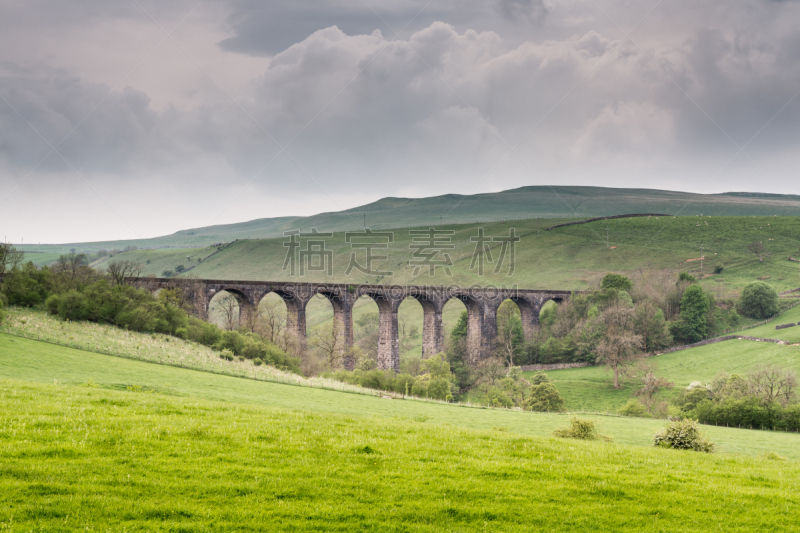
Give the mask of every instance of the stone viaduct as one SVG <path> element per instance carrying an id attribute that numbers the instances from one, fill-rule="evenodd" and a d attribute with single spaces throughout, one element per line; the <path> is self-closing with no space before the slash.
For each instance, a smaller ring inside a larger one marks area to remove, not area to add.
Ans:
<path id="1" fill-rule="evenodd" d="M 442 314 L 445 303 L 454 298 L 463 302 L 468 312 L 467 349 L 469 363 L 473 365 L 492 349 L 497 333 L 497 310 L 505 300 L 510 299 L 518 305 L 526 338 L 530 338 L 538 330 L 540 309 L 549 300 L 561 301 L 570 297 L 573 292 L 560 290 L 531 290 L 512 288 L 483 287 L 374 285 L 192 279 L 138 278 L 131 281 L 134 285 L 154 292 L 164 288 L 181 288 L 193 304 L 195 314 L 204 320 L 208 319 L 209 306 L 213 297 L 224 290 L 237 299 L 240 311 L 240 322 L 246 322 L 266 295 L 273 292 L 282 298 L 287 308 L 287 331 L 301 347 L 306 341 L 306 305 L 313 296 L 322 295 L 331 302 L 334 312 L 334 323 L 342 340 L 342 354 L 353 344 L 353 306 L 359 298 L 368 297 L 375 301 L 379 310 L 378 369 L 399 370 L 398 309 L 405 298 L 414 298 L 421 304 L 424 313 L 423 328 L 423 357 L 427 358 L 444 350 Z M 345 357 L 345 367 L 352 367 L 353 362 Z"/>

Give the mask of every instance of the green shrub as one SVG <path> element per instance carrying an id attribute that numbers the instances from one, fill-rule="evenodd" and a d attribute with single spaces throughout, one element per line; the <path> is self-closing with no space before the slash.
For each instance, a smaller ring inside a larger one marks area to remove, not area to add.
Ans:
<path id="1" fill-rule="evenodd" d="M 638 400 L 634 399 L 630 399 L 618 412 L 620 415 L 632 417 L 636 417 L 647 418 L 652 417 L 645 406 Z"/>
<path id="2" fill-rule="evenodd" d="M 719 265 L 717 265 L 714 269 L 714 273 L 717 274 L 719 274 L 723 272 L 724 268 L 723 266 Z"/>
<path id="3" fill-rule="evenodd" d="M 2 324 L 6 317 L 6 314 L 4 310 L 4 304 L 2 300 L 0 298 L 0 324 Z"/>
<path id="4" fill-rule="evenodd" d="M 773 316 L 779 312 L 778 296 L 776 291 L 769 285 L 761 281 L 755 281 L 745 286 L 742 292 L 739 306 L 742 313 L 746 316 L 753 318 L 765 318 Z"/>
<path id="5" fill-rule="evenodd" d="M 416 380 L 413 385 L 411 392 L 412 396 L 423 397 L 421 398 L 427 397 L 428 393 L 428 382 L 421 380 Z"/>
<path id="6" fill-rule="evenodd" d="M 601 283 L 601 289 L 607 290 L 608 289 L 616 289 L 620 291 L 629 291 L 632 286 L 632 281 L 628 278 L 622 275 L 613 273 L 610 273 L 605 275 Z"/>
<path id="7" fill-rule="evenodd" d="M 45 306 L 47 310 L 47 312 L 53 315 L 58 315 L 59 313 L 58 309 L 60 301 L 59 296 L 54 294 L 48 297 L 45 302 Z"/>
<path id="8" fill-rule="evenodd" d="M 610 441 L 614 439 L 609 436 L 599 434 L 593 421 L 576 417 L 571 417 L 569 426 L 562 427 L 554 430 L 553 435 L 560 438 L 569 438 L 583 440 L 601 440 Z"/>
<path id="9" fill-rule="evenodd" d="M 565 410 L 565 402 L 559 393 L 556 387 L 551 383 L 541 383 L 531 387 L 527 401 L 526 399 L 525 408 L 528 410 L 540 412 L 561 412 Z"/>
<path id="10" fill-rule="evenodd" d="M 548 383 L 551 381 L 547 375 L 544 371 L 538 371 L 531 377 L 530 381 L 531 385 L 538 385 L 544 383 Z"/>
<path id="11" fill-rule="evenodd" d="M 60 297 L 58 303 L 58 315 L 65 320 L 85 320 L 88 315 L 88 305 L 85 296 L 74 289 L 67 292 Z"/>
<path id="12" fill-rule="evenodd" d="M 445 400 L 450 393 L 450 382 L 445 378 L 435 378 L 430 381 L 427 388 L 427 394 L 429 398 L 441 400 Z"/>
<path id="13" fill-rule="evenodd" d="M 673 422 L 655 434 L 654 435 L 654 446 L 669 448 L 691 450 L 700 452 L 711 453 L 714 451 L 715 445 L 703 437 L 698 422 L 691 419 L 686 419 Z"/>

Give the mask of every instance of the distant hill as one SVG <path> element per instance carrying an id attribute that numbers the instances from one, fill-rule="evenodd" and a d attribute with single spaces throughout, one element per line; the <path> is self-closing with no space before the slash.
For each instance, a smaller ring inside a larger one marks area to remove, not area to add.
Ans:
<path id="1" fill-rule="evenodd" d="M 800 216 L 800 196 L 739 192 L 708 195 L 650 189 L 624 189 L 572 186 L 530 186 L 501 192 L 470 195 L 451 194 L 424 198 L 384 198 L 372 203 L 339 212 L 329 212 L 306 217 L 283 217 L 259 219 L 241 223 L 186 229 L 169 235 L 150 239 L 54 245 L 43 245 L 37 250 L 55 252 L 75 248 L 81 250 L 113 249 L 134 246 L 145 248 L 176 246 L 201 247 L 216 243 L 233 241 L 237 239 L 262 239 L 282 236 L 284 231 L 295 229 L 307 231 L 313 226 L 322 232 L 354 230 L 362 227 L 366 216 L 366 225 L 372 228 L 394 228 L 444 223 L 455 224 L 537 218 L 583 218 L 630 213 L 663 213 L 680 216 L 708 215 L 717 216 Z"/>

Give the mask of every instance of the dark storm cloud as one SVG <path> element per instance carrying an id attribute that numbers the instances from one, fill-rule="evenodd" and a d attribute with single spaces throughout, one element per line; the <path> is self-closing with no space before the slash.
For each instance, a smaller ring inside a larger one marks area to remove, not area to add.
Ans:
<path id="1" fill-rule="evenodd" d="M 109 172 L 122 172 L 130 163 L 132 158 L 142 155 L 148 145 L 158 146 L 158 142 L 153 143 L 157 124 L 157 114 L 150 109 L 148 95 L 128 87 L 113 93 L 108 85 L 96 83 L 86 83 L 62 70 L 45 67 L 27 68 L 9 63 L 0 65 L 0 95 L 4 96 L 0 104 L 0 154 L 12 167 L 33 168 L 51 151 L 51 147 L 56 148 L 73 165 L 82 170 Z M 41 167 L 46 170 L 67 170 L 68 167 L 60 157 L 50 157 Z"/>

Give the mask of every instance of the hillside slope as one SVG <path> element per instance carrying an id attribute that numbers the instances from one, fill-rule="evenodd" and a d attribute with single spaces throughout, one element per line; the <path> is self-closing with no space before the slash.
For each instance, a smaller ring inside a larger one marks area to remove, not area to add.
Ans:
<path id="1" fill-rule="evenodd" d="M 366 250 L 348 244 L 344 232 L 325 239 L 326 250 L 331 252 L 331 276 L 324 271 L 305 271 L 284 269 L 287 252 L 286 238 L 238 241 L 221 248 L 195 249 L 180 251 L 138 250 L 115 256 L 145 263 L 148 274 L 159 276 L 164 269 L 175 269 L 179 263 L 190 270 L 189 275 L 209 279 L 223 279 L 360 283 L 437 284 L 468 286 L 476 283 L 538 288 L 584 289 L 610 270 L 635 275 L 643 270 L 686 271 L 703 278 L 701 282 L 718 294 L 734 293 L 751 280 L 764 279 L 780 291 L 800 286 L 798 263 L 786 260 L 790 256 L 800 256 L 800 218 L 794 217 L 663 217 L 614 219 L 557 228 L 550 231 L 537 230 L 537 219 L 480 224 L 446 225 L 435 229 L 449 231 L 450 249 L 443 248 L 437 259 L 443 259 L 446 252 L 452 261 L 450 274 L 438 267 L 432 277 L 428 268 L 417 269 L 415 236 L 405 229 L 395 230 L 387 249 L 373 249 L 373 255 L 385 255 L 387 259 L 374 261 L 372 269 L 388 272 L 392 275 L 367 275 L 355 269 L 346 274 L 353 253 L 360 264 L 365 264 Z M 514 270 L 510 271 L 510 254 L 507 249 L 502 267 L 494 273 L 502 249 L 499 243 L 491 243 L 492 264 L 485 253 L 484 273 L 482 277 L 472 256 L 476 251 L 476 239 L 482 230 L 485 236 L 508 236 L 512 226 L 520 240 L 516 245 Z M 747 248 L 753 242 L 761 243 L 764 249 L 760 257 Z M 308 239 L 300 239 L 301 250 L 305 250 Z M 723 268 L 722 274 L 713 274 L 715 267 Z M 556 219 L 548 222 L 562 222 L 567 219 Z M 704 261 L 699 261 L 702 246 Z"/>
<path id="2" fill-rule="evenodd" d="M 282 236 L 284 231 L 296 229 L 307 231 L 313 227 L 323 232 L 356 230 L 363 227 L 366 214 L 366 226 L 374 228 L 396 228 L 444 223 L 455 224 L 541 217 L 546 218 L 583 218 L 631 213 L 662 213 L 681 216 L 707 215 L 718 216 L 800 216 L 800 196 L 753 193 L 700 194 L 650 189 L 619 189 L 599 187 L 561 186 L 529 186 L 500 192 L 469 195 L 452 194 L 423 198 L 384 198 L 372 203 L 339 212 L 320 213 L 314 216 L 265 218 L 239 223 L 186 229 L 164 236 L 149 239 L 51 245 L 29 248 L 40 251 L 67 251 L 72 248 L 87 250 L 122 248 L 131 245 L 146 248 L 170 246 L 185 246 L 202 247 L 215 243 L 232 241 L 236 239 L 262 239 Z"/>

